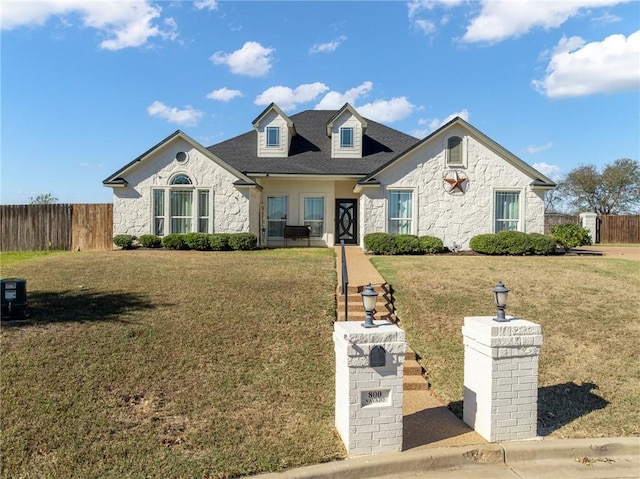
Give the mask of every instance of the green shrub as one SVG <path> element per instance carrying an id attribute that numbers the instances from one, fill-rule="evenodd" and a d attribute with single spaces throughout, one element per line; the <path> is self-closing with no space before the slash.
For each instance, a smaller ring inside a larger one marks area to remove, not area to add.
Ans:
<path id="1" fill-rule="evenodd" d="M 155 235 L 149 234 L 141 235 L 138 240 L 141 246 L 148 248 L 158 248 L 162 246 L 162 241 L 160 237 Z"/>
<path id="2" fill-rule="evenodd" d="M 515 255 L 522 255 L 529 254 L 532 249 L 532 245 L 528 234 L 517 231 L 505 231 L 496 232 L 496 236 L 498 241 L 498 247 L 500 254 Z"/>
<path id="3" fill-rule="evenodd" d="M 470 243 L 470 247 L 473 251 L 485 254 L 499 254 L 497 245 L 498 241 L 494 234 L 481 234 L 471 238 Z"/>
<path id="4" fill-rule="evenodd" d="M 208 240 L 210 249 L 214 251 L 226 251 L 230 249 L 229 242 L 230 234 L 224 233 L 219 233 L 217 234 L 212 234 L 208 235 Z"/>
<path id="5" fill-rule="evenodd" d="M 436 237 L 430 236 L 420 236 L 419 239 L 420 245 L 423 252 L 429 254 L 442 253 L 445 249 L 442 240 Z"/>
<path id="6" fill-rule="evenodd" d="M 371 253 L 378 255 L 391 255 L 396 253 L 396 243 L 393 235 L 386 233 L 371 233 L 364 236 L 364 245 L 366 250 Z"/>
<path id="7" fill-rule="evenodd" d="M 113 243 L 117 246 L 122 248 L 126 250 L 134 248 L 134 242 L 137 238 L 135 236 L 126 234 L 120 234 L 122 235 L 117 235 L 113 237 Z"/>
<path id="8" fill-rule="evenodd" d="M 531 240 L 532 248 L 531 253 L 537 255 L 550 255 L 555 253 L 556 241 L 552 236 L 536 233 L 529 234 Z"/>
<path id="9" fill-rule="evenodd" d="M 210 249 L 209 239 L 207 234 L 205 233 L 192 232 L 185 235 L 184 239 L 187 245 L 190 249 L 195 250 L 202 251 Z"/>
<path id="10" fill-rule="evenodd" d="M 540 234 L 527 234 L 522 232 L 512 231 L 502 231 L 495 234 L 483 234 L 473 237 L 470 242 L 470 246 L 473 251 L 485 254 L 496 255 L 525 255 L 529 254 L 546 255 L 554 253 L 555 249 L 555 242 L 551 237 Z"/>
<path id="11" fill-rule="evenodd" d="M 592 239 L 588 230 L 574 223 L 562 223 L 551 227 L 551 233 L 556 242 L 560 245 L 567 251 L 572 248 L 592 244 Z"/>
<path id="12" fill-rule="evenodd" d="M 183 250 L 190 249 L 186 243 L 185 239 L 185 235 L 181 234 L 170 234 L 162 237 L 162 244 L 165 248 L 177 250 Z"/>
<path id="13" fill-rule="evenodd" d="M 235 233 L 229 235 L 229 247 L 234 250 L 239 250 L 243 251 L 252 250 L 257 247 L 257 238 L 254 234 L 248 233 Z"/>
<path id="14" fill-rule="evenodd" d="M 407 255 L 422 254 L 423 252 L 419 239 L 416 235 L 400 234 L 394 236 L 395 246 L 395 254 L 402 255 Z"/>

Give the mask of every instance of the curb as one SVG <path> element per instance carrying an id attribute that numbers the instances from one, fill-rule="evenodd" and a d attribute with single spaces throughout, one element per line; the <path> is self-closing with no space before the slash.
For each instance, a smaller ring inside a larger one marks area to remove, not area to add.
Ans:
<path id="1" fill-rule="evenodd" d="M 397 474 L 423 473 L 427 471 L 480 468 L 484 465 L 502 464 L 515 466 L 550 461 L 567 460 L 572 463 L 581 458 L 640 457 L 640 437 L 617 438 L 563 439 L 546 441 L 538 440 L 492 444 L 416 449 L 402 452 L 359 457 L 287 470 L 283 472 L 262 474 L 254 477 L 261 479 L 351 479 L 372 478 Z"/>

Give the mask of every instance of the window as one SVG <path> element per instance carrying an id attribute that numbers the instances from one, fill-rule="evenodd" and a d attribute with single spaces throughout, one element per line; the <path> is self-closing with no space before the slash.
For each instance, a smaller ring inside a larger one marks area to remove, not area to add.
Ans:
<path id="1" fill-rule="evenodd" d="M 277 197 L 268 197 L 267 206 L 267 233 L 269 237 L 284 237 L 284 228 L 287 218 L 287 196 L 279 196 Z"/>
<path id="2" fill-rule="evenodd" d="M 280 127 L 266 127 L 266 147 L 280 147 Z"/>
<path id="3" fill-rule="evenodd" d="M 354 138 L 353 127 L 340 127 L 340 148 L 352 148 L 354 145 Z"/>
<path id="4" fill-rule="evenodd" d="M 519 192 L 496 192 L 495 197 L 495 232 L 506 230 L 513 231 L 517 231 L 519 226 Z"/>
<path id="5" fill-rule="evenodd" d="M 388 232 L 392 234 L 412 234 L 412 221 L 413 215 L 412 211 L 413 191 L 402 190 L 400 191 L 390 191 L 388 203 Z"/>
<path id="6" fill-rule="evenodd" d="M 174 185 L 191 185 L 192 183 L 191 179 L 185 174 L 178 174 L 172 179 L 171 184 Z"/>
<path id="7" fill-rule="evenodd" d="M 161 189 L 153 189 L 153 234 L 160 236 L 164 236 L 165 212 L 165 191 Z"/>
<path id="8" fill-rule="evenodd" d="M 198 232 L 207 233 L 209 232 L 209 190 L 198 190 Z"/>
<path id="9" fill-rule="evenodd" d="M 311 230 L 311 237 L 322 237 L 324 230 L 324 197 L 304 197 L 304 219 L 303 224 L 306 226 L 310 226 Z"/>
<path id="10" fill-rule="evenodd" d="M 188 233 L 192 232 L 192 191 L 175 190 L 170 192 L 170 206 L 171 228 L 171 233 Z"/>
<path id="11" fill-rule="evenodd" d="M 462 150 L 462 139 L 459 137 L 450 137 L 447 144 L 448 154 L 447 163 L 450 165 L 463 165 Z"/>

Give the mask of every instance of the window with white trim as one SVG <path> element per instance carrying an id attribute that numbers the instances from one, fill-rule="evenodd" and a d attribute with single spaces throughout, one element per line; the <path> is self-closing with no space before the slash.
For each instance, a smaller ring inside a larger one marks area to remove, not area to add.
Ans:
<path id="1" fill-rule="evenodd" d="M 390 190 L 388 200 L 388 232 L 392 234 L 412 234 L 413 210 L 413 191 L 409 190 Z"/>
<path id="2" fill-rule="evenodd" d="M 266 127 L 266 147 L 280 147 L 280 127 L 270 127 Z"/>
<path id="3" fill-rule="evenodd" d="M 449 138 L 447 142 L 447 165 L 463 165 L 463 146 L 461 137 L 454 136 Z"/>
<path id="4" fill-rule="evenodd" d="M 354 144 L 354 127 L 342 127 L 339 129 L 340 133 L 340 148 L 353 148 Z"/>
<path id="5" fill-rule="evenodd" d="M 311 227 L 311 237 L 322 237 L 324 230 L 324 197 L 313 197 L 309 196 L 303 198 L 303 212 L 304 216 L 303 221 L 303 225 Z"/>
<path id="6" fill-rule="evenodd" d="M 206 233 L 210 232 L 211 220 L 210 190 L 202 188 L 196 190 L 191 179 L 187 174 L 179 173 L 171 179 L 168 186 L 152 189 L 152 233 L 161 236 L 172 233 L 178 233 L 183 234 L 195 231 Z"/>
<path id="7" fill-rule="evenodd" d="M 520 204 L 520 193 L 513 191 L 497 191 L 495 194 L 495 232 L 506 230 L 511 231 L 515 231 L 519 230 Z"/>
<path id="8" fill-rule="evenodd" d="M 287 218 L 287 196 L 273 196 L 267 198 L 267 237 L 284 237 L 284 228 Z"/>

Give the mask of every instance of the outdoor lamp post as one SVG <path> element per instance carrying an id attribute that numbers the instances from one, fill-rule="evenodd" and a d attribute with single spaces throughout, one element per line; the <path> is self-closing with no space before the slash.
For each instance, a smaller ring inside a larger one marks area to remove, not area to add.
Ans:
<path id="1" fill-rule="evenodd" d="M 505 309 L 507 304 L 507 300 L 508 294 L 510 290 L 500 281 L 493 290 L 495 296 L 495 300 L 497 308 L 497 317 L 493 319 L 498 322 L 505 322 L 509 321 L 505 315 Z"/>
<path id="2" fill-rule="evenodd" d="M 372 287 L 370 283 L 361 293 L 364 309 L 366 313 L 365 321 L 362 325 L 363 327 L 368 328 L 377 327 L 373 322 L 374 317 L 374 313 L 378 294 Z"/>

